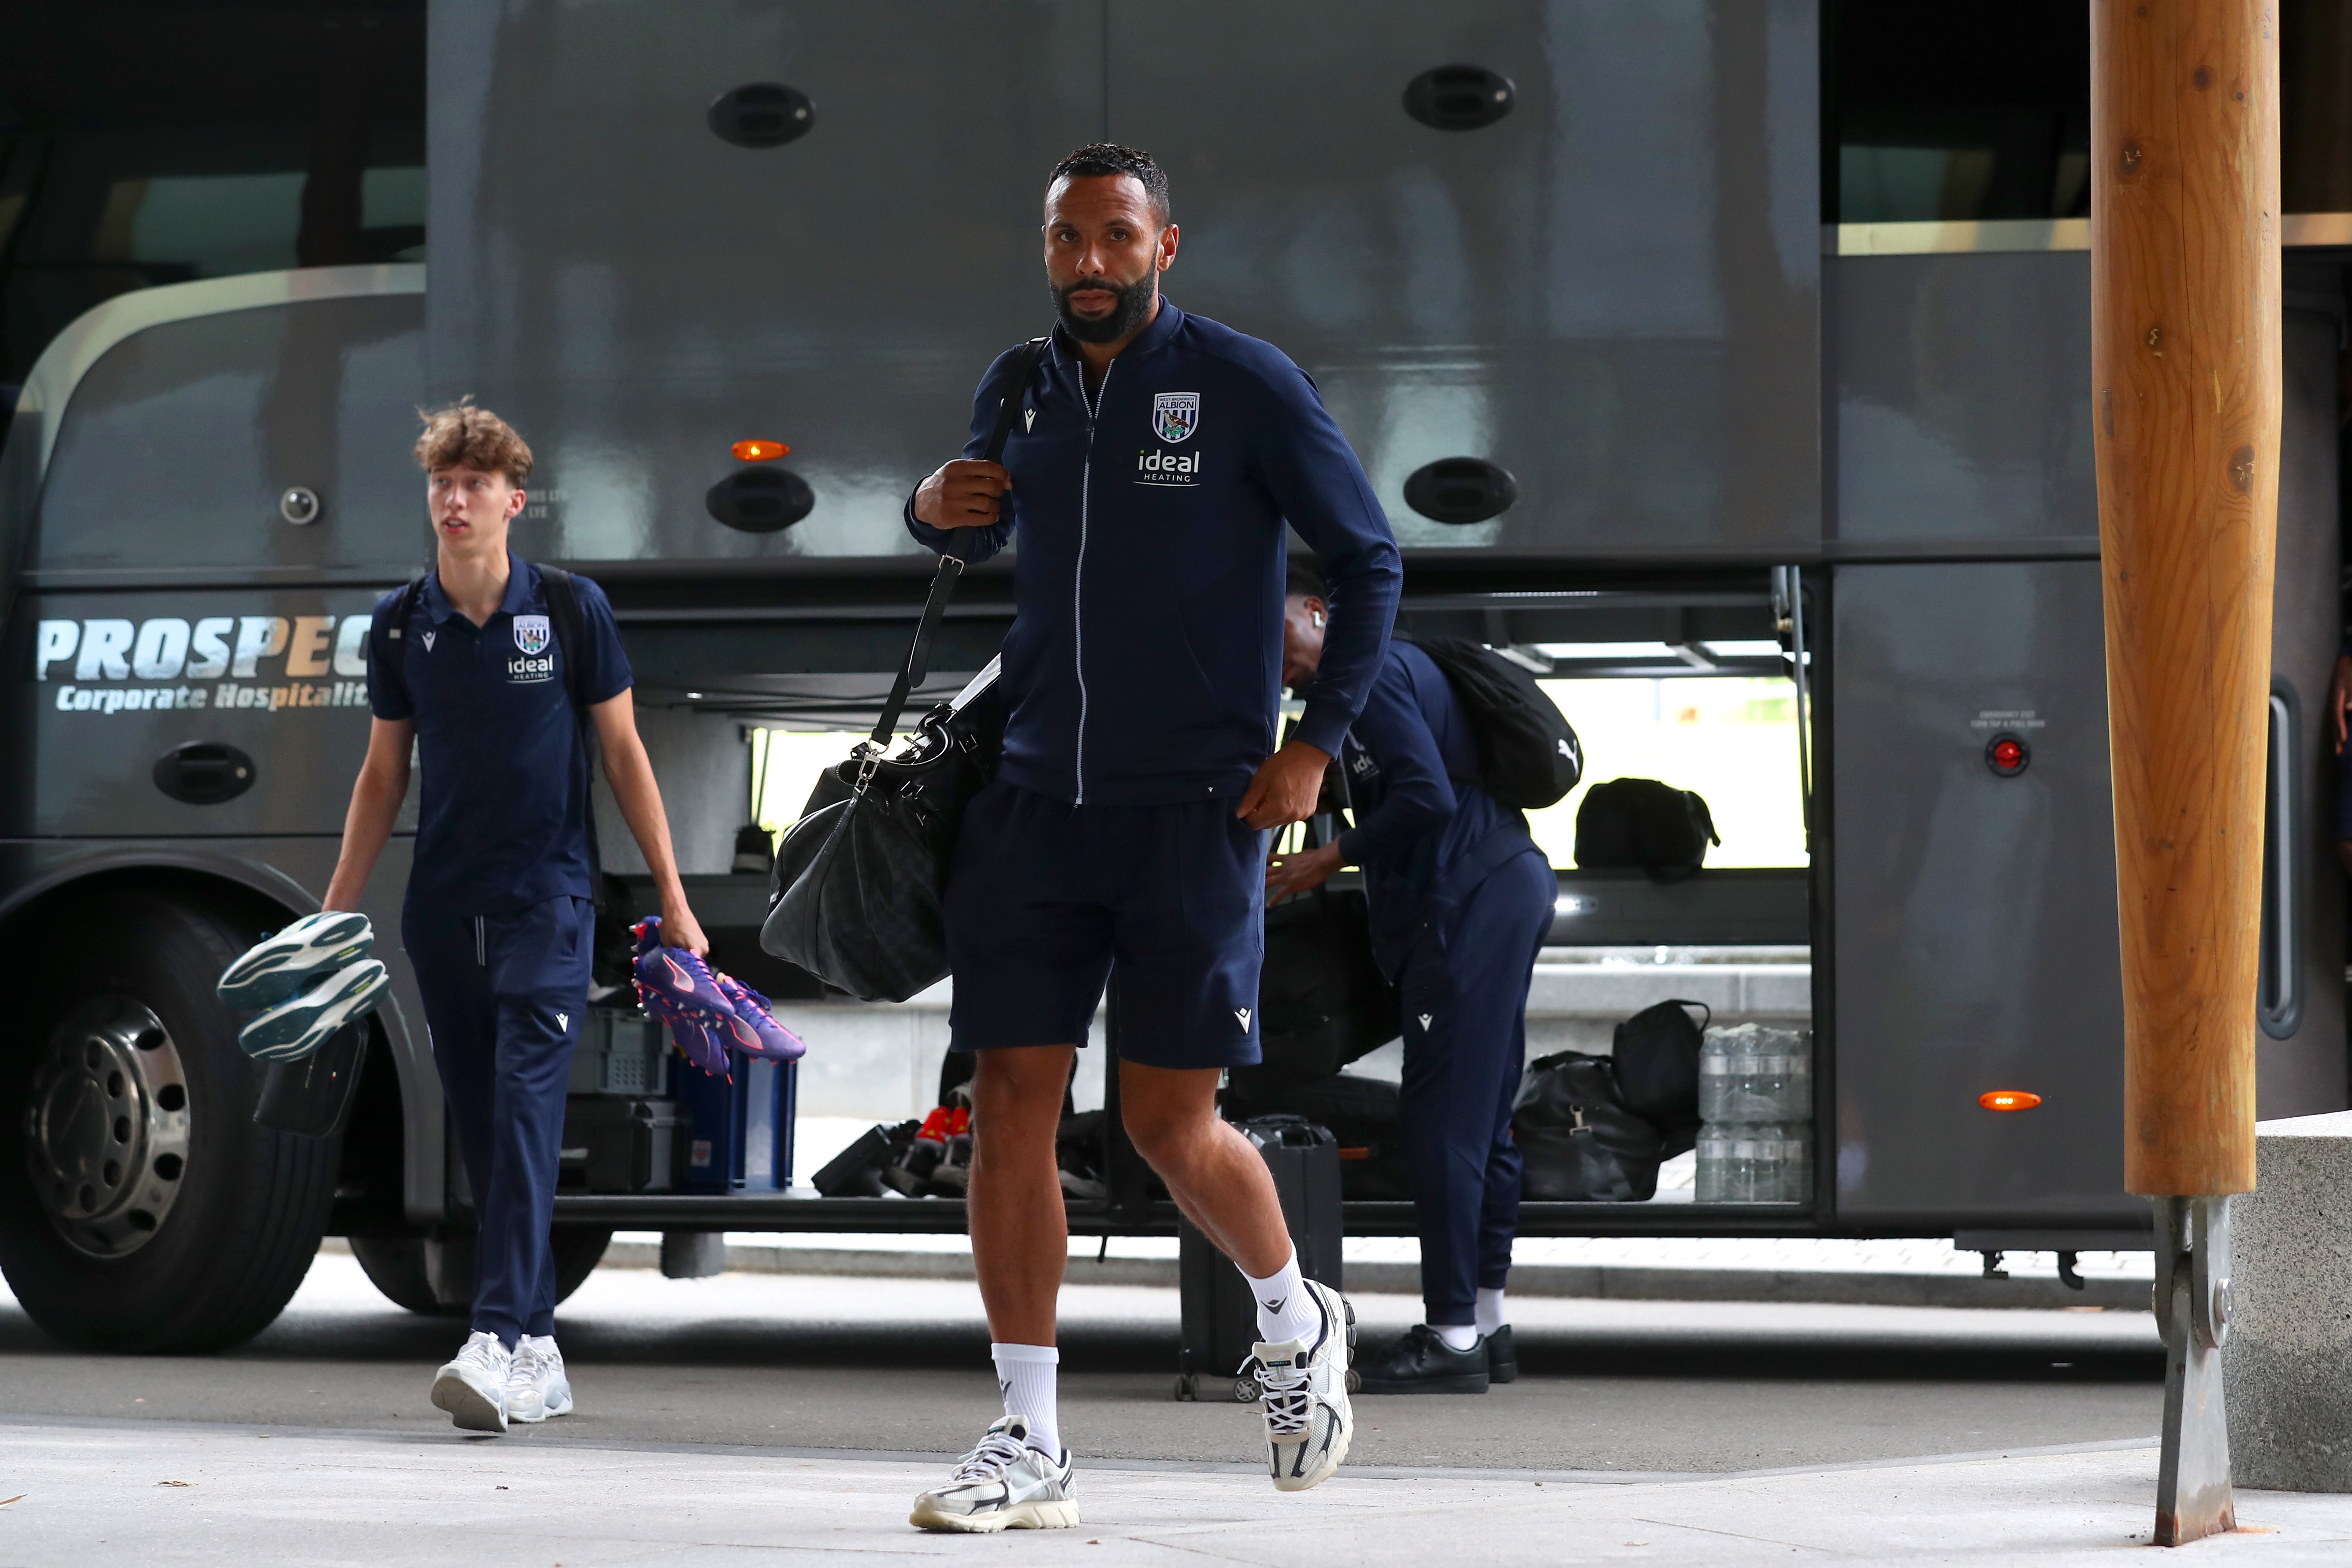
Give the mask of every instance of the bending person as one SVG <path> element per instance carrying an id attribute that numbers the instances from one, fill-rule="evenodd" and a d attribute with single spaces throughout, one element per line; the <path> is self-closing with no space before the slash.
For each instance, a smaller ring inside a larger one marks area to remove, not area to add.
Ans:
<path id="1" fill-rule="evenodd" d="M 572 1394 L 553 1334 L 554 1276 L 550 1231 L 571 1060 L 587 1009 L 593 932 L 589 745 L 600 742 L 614 797 L 644 854 L 660 900 L 664 943 L 708 951 L 677 876 L 659 792 L 634 721 L 631 673 L 604 595 L 586 578 L 569 577 L 581 646 L 570 647 L 549 597 L 565 587 L 507 552 L 509 523 L 524 508 L 531 452 L 496 415 L 464 404 L 429 416 L 416 447 L 436 541 L 436 569 L 376 605 L 367 673 L 373 724 L 324 909 L 355 910 L 408 790 L 413 743 L 424 777 L 402 925 L 477 1220 L 471 1335 L 434 1382 L 431 1399 L 462 1428 L 491 1432 L 570 1412 Z"/>
<path id="2" fill-rule="evenodd" d="M 1402 991 L 1405 1059 L 1399 1107 L 1421 1247 L 1425 1322 L 1360 1363 L 1365 1393 L 1480 1393 L 1517 1371 L 1503 1305 L 1520 1198 L 1521 1161 L 1509 1131 L 1512 1106 L 1526 1062 L 1525 1012 L 1533 966 L 1553 921 L 1557 879 L 1519 813 L 1478 787 L 1478 742 L 1447 679 L 1419 647 L 1392 642 L 1344 751 L 1356 825 L 1328 845 L 1280 858 L 1268 871 L 1269 900 L 1313 889 L 1347 863 L 1363 868 L 1377 963 Z M 1319 583 L 1294 568 L 1286 602 L 1284 677 L 1292 687 L 1312 687 L 1325 658 L 1328 610 Z"/>
<path id="3" fill-rule="evenodd" d="M 1348 1309 L 1337 1292 L 1303 1279 L 1264 1160 L 1215 1110 L 1221 1069 L 1256 1061 L 1265 830 L 1304 818 L 1378 668 L 1402 577 L 1396 545 L 1360 467 L 1305 374 L 1276 349 L 1167 303 L 1157 282 L 1178 251 L 1164 174 L 1147 154 L 1108 144 L 1082 149 L 1052 171 L 1045 202 L 1045 259 L 1059 320 L 1000 465 L 979 461 L 1016 358 L 1001 356 L 979 386 L 967 455 L 925 479 L 908 504 L 908 529 L 926 546 L 982 560 L 1019 536 L 1015 622 L 1001 655 L 1009 715 L 999 776 L 967 808 L 945 896 L 955 1047 L 977 1052 L 969 1228 L 1006 1411 L 944 1486 L 918 1499 L 912 1521 L 926 1528 L 976 1531 L 1078 1522 L 1055 1403 L 1055 1308 L 1068 1247 L 1054 1140 L 1073 1056 L 1114 973 L 1121 999 L 1120 1095 L 1126 1129 L 1185 1215 L 1249 1277 L 1258 1306 L 1263 1416 L 1275 1485 L 1299 1490 L 1329 1476 L 1349 1447 Z M 1276 750 L 1286 520 L 1329 562 L 1336 589 L 1326 658 L 1293 740 Z"/>

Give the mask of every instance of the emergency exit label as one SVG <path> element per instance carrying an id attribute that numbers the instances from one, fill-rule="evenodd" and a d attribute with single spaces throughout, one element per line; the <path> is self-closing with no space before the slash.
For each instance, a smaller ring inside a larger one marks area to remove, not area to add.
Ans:
<path id="1" fill-rule="evenodd" d="M 1970 722 L 1972 729 L 2024 731 L 2046 727 L 2046 721 L 2039 717 L 2033 710 L 2009 709 L 2005 710 L 1980 710 Z"/>

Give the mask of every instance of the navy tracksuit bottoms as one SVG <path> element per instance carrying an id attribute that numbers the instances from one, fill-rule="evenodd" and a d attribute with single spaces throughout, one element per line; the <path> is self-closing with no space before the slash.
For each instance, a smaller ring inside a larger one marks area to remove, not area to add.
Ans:
<path id="1" fill-rule="evenodd" d="M 411 908 L 403 913 L 403 939 L 419 985 L 450 1123 L 459 1147 L 477 1215 L 472 1330 L 493 1332 L 511 1349 L 520 1335 L 553 1332 L 554 1278 L 550 1235 L 571 1062 L 587 1006 L 593 935 L 593 908 L 587 899 L 562 896 L 506 913 L 445 917 Z"/>
<path id="2" fill-rule="evenodd" d="M 1402 1140 L 1415 1202 L 1426 1322 L 1434 1327 L 1473 1325 L 1477 1289 L 1502 1289 L 1507 1282 L 1520 1201 L 1521 1158 L 1510 1132 L 1512 1106 L 1526 1064 L 1525 1009 L 1534 964 L 1552 923 L 1558 879 L 1542 855 L 1530 850 L 1495 869 L 1411 951 L 1400 976 L 1405 1054 L 1400 1103 Z"/>

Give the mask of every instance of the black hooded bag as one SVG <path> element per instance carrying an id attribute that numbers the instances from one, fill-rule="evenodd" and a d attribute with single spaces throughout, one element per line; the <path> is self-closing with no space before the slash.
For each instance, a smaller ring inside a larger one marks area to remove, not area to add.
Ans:
<path id="1" fill-rule="evenodd" d="M 1624 1105 L 1610 1058 L 1564 1051 L 1530 1063 L 1515 1102 L 1511 1131 L 1523 1158 L 1522 1197 L 1530 1200 L 1645 1202 L 1654 1194 L 1663 1146 L 1658 1131 Z"/>
<path id="2" fill-rule="evenodd" d="M 1668 1159 L 1694 1149 L 1701 1121 L 1698 1109 L 1699 1063 L 1705 1024 L 1711 1019 L 1711 1009 L 1704 1003 L 1668 999 L 1644 1009 L 1614 1026 L 1612 1058 L 1620 1096 L 1625 1106 L 1657 1129 L 1663 1140 L 1662 1155 Z M 1688 1008 L 1697 1008 L 1706 1017 L 1694 1022 Z"/>
<path id="3" fill-rule="evenodd" d="M 1702 868 L 1708 845 L 1720 845 L 1706 802 L 1699 795 L 1651 779 L 1620 778 L 1595 784 L 1588 791 L 1577 815 L 1574 858 L 1579 868 L 1640 868 L 1662 882 L 1685 879 Z"/>
<path id="4" fill-rule="evenodd" d="M 770 907 L 760 934 L 761 948 L 859 999 L 903 1001 L 949 974 L 942 907 L 945 885 L 963 809 L 996 771 L 1005 717 L 995 659 L 952 700 L 936 705 L 920 721 L 909 749 L 895 757 L 887 755 L 908 694 L 926 676 L 932 641 L 965 563 L 953 552 L 943 552 L 908 655 L 875 727 L 846 760 L 822 774 L 803 816 L 782 839 L 772 875 Z M 1042 337 L 1025 344 L 998 412 L 984 459 L 998 462 L 1047 342 Z"/>
<path id="5" fill-rule="evenodd" d="M 1457 637 L 1402 637 L 1425 653 L 1447 678 L 1476 738 L 1480 757 L 1479 786 L 1505 805 L 1530 811 L 1552 805 L 1570 793 L 1580 780 L 1584 754 L 1572 726 L 1528 670 L 1481 644 Z"/>

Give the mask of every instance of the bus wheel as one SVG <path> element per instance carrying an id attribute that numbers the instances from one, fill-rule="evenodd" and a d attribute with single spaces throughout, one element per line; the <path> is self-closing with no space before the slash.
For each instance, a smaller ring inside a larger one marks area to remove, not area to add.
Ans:
<path id="1" fill-rule="evenodd" d="M 23 1027 L 0 1050 L 0 1268 L 26 1313 L 50 1334 L 79 1349 L 125 1352 L 216 1351 L 252 1337 L 278 1314 L 307 1272 L 324 1225 L 335 1173 L 334 1143 L 260 1128 L 251 1121 L 262 1071 L 236 1047 L 238 1022 L 214 995 L 215 980 L 251 938 L 212 911 L 156 893 L 121 890 L 95 897 L 42 921 L 46 935 L 18 972 L 30 979 Z"/>
<path id="2" fill-rule="evenodd" d="M 445 1249 L 443 1263 L 444 1289 L 456 1290 L 455 1299 L 444 1300 L 435 1290 L 428 1262 L 426 1239 L 415 1234 L 351 1237 L 351 1248 L 369 1279 L 391 1301 L 412 1311 L 432 1316 L 465 1317 L 469 1310 L 473 1232 L 451 1230 L 440 1247 L 464 1249 L 454 1269 Z M 558 1226 L 551 1233 L 556 1300 L 561 1304 L 583 1283 L 606 1252 L 612 1231 Z"/>

